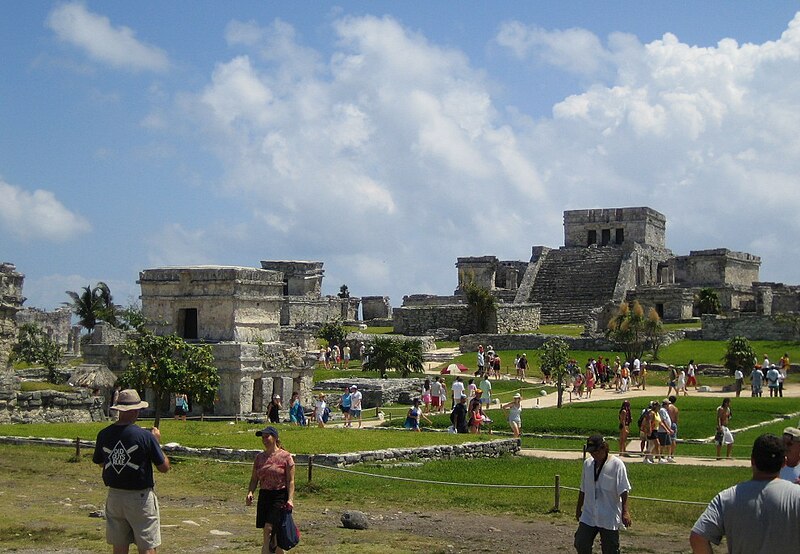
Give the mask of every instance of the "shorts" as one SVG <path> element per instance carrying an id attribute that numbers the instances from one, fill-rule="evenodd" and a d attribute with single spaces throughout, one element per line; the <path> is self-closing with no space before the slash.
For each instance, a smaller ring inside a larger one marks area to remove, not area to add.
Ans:
<path id="1" fill-rule="evenodd" d="M 657 435 L 658 441 L 661 446 L 668 446 L 672 443 L 670 434 L 665 432 L 658 432 Z"/>
<path id="2" fill-rule="evenodd" d="M 354 418 L 360 418 L 362 410 L 359 409 L 355 409 L 351 408 L 350 411 L 351 416 Z"/>
<path id="3" fill-rule="evenodd" d="M 406 429 L 415 430 L 419 429 L 419 423 L 417 419 L 409 416 L 410 417 L 407 417 L 405 421 L 404 426 Z"/>
<path id="4" fill-rule="evenodd" d="M 183 416 L 187 415 L 187 411 L 182 407 L 176 407 L 174 413 L 175 416 Z"/>
<path id="5" fill-rule="evenodd" d="M 640 440 L 645 441 L 648 439 L 647 433 L 640 431 L 639 436 Z"/>
<path id="6" fill-rule="evenodd" d="M 340 409 L 343 414 L 347 414 L 350 413 L 351 409 L 352 408 L 348 407 L 341 406 Z"/>
<path id="7" fill-rule="evenodd" d="M 442 405 L 443 405 L 440 398 L 441 397 L 435 396 L 431 398 L 431 405 L 434 407 L 438 407 Z"/>
<path id="8" fill-rule="evenodd" d="M 672 432 L 673 430 L 672 437 L 672 442 L 676 442 L 677 436 L 678 438 L 678 434 L 677 432 L 678 428 L 677 424 L 673 422 L 671 426 Z"/>
<path id="9" fill-rule="evenodd" d="M 273 490 L 260 489 L 257 504 L 256 528 L 264 528 L 267 523 L 274 527 L 280 524 L 285 505 L 288 500 L 288 491 L 285 489 Z"/>
<path id="10" fill-rule="evenodd" d="M 489 406 L 490 405 L 491 399 L 487 397 L 487 398 L 480 397 L 480 403 L 483 405 Z"/>
<path id="11" fill-rule="evenodd" d="M 119 546 L 135 543 L 139 550 L 156 549 L 161 543 L 159 503 L 152 488 L 140 490 L 126 490 L 114 488 L 109 488 L 106 504 L 106 539 L 108 544 Z"/>
<path id="12" fill-rule="evenodd" d="M 428 404 L 431 403 L 432 399 L 432 398 L 430 394 L 426 394 L 422 396 L 422 401 L 424 404 Z"/>
<path id="13" fill-rule="evenodd" d="M 658 439 L 658 435 L 657 432 L 653 431 L 648 435 L 648 439 L 651 440 L 656 440 Z"/>
<path id="14" fill-rule="evenodd" d="M 720 431 L 717 431 L 715 438 L 715 442 L 719 445 L 729 445 L 734 443 L 734 439 L 732 434 L 727 427 L 723 426 Z"/>

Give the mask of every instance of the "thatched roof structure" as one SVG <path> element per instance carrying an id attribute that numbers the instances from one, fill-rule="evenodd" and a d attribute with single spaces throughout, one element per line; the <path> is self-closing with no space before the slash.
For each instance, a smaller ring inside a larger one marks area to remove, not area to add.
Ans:
<path id="1" fill-rule="evenodd" d="M 113 388 L 117 380 L 117 376 L 103 364 L 84 364 L 75 368 L 70 377 L 69 382 L 71 385 L 85 387 L 92 389 L 96 388 L 101 389 L 109 389 Z"/>

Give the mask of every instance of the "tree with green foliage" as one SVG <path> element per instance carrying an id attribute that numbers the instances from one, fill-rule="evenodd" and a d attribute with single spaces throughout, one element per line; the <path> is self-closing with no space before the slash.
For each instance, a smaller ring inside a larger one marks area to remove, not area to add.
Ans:
<path id="1" fill-rule="evenodd" d="M 566 377 L 568 373 L 567 364 L 569 360 L 569 345 L 562 338 L 554 337 L 545 342 L 539 350 L 539 354 L 541 362 L 541 370 L 549 372 L 557 387 L 557 407 L 562 408 L 563 394 L 566 382 Z"/>
<path id="2" fill-rule="evenodd" d="M 631 305 L 624 301 L 620 304 L 617 312 L 608 323 L 607 336 L 624 353 L 627 360 L 640 359 L 644 350 L 646 336 L 644 311 L 639 302 L 635 300 Z"/>
<path id="3" fill-rule="evenodd" d="M 698 292 L 697 299 L 698 309 L 700 314 L 721 314 L 722 312 L 721 303 L 719 299 L 719 296 L 716 290 L 712 288 L 703 288 Z"/>
<path id="4" fill-rule="evenodd" d="M 184 339 L 173 334 L 167 335 L 156 335 L 149 331 L 142 329 L 139 334 L 128 339 L 123 347 L 123 352 L 128 358 L 127 368 L 118 381 L 121 386 L 142 391 L 149 388 L 154 392 L 155 427 L 159 425 L 164 402 L 169 403 L 169 394 L 182 392 L 206 407 L 213 405 L 220 381 L 214 362 L 210 345 L 187 343 Z"/>
<path id="5" fill-rule="evenodd" d="M 343 344 L 345 341 L 347 333 L 341 321 L 337 320 L 334 320 L 324 323 L 315 336 L 319 338 L 326 340 L 329 346 Z"/>
<path id="6" fill-rule="evenodd" d="M 342 284 L 340 288 L 339 292 L 337 295 L 339 298 L 344 299 L 349 298 L 350 296 L 349 290 L 346 284 Z"/>
<path id="7" fill-rule="evenodd" d="M 143 328 L 147 322 L 147 320 L 143 314 L 140 306 L 132 304 L 117 311 L 117 327 L 123 330 L 139 330 Z"/>
<path id="8" fill-rule="evenodd" d="M 16 360 L 31 364 L 40 364 L 49 370 L 48 380 L 52 383 L 58 384 L 58 377 L 55 371 L 59 364 L 64 353 L 62 348 L 43 331 L 38 325 L 31 323 L 26 323 L 19 327 L 17 342 L 12 346 L 12 360 Z"/>
<path id="9" fill-rule="evenodd" d="M 81 294 L 71 291 L 65 291 L 72 301 L 62 303 L 70 307 L 75 315 L 79 318 L 79 324 L 91 332 L 99 321 L 107 322 L 114 326 L 118 325 L 116 316 L 117 308 L 114 304 L 109 287 L 104 282 L 98 282 L 94 288 L 87 286 L 83 288 Z"/>
<path id="10" fill-rule="evenodd" d="M 644 324 L 644 332 L 652 353 L 654 360 L 658 360 L 659 350 L 664 341 L 664 330 L 662 321 L 656 309 L 652 307 L 648 310 L 647 319 Z"/>
<path id="11" fill-rule="evenodd" d="M 375 336 L 370 345 L 368 360 L 363 369 L 367 371 L 378 371 L 382 377 L 386 377 L 387 371 L 391 369 L 399 372 L 402 377 L 407 377 L 412 373 L 420 373 L 424 370 L 423 359 L 423 342 L 417 339 L 405 340 L 400 340 L 379 336 Z"/>
<path id="12" fill-rule="evenodd" d="M 728 369 L 731 376 L 738 369 L 742 371 L 745 377 L 749 375 L 757 362 L 757 357 L 755 352 L 747 339 L 741 336 L 736 336 L 729 340 L 726 352 L 723 358 L 724 366 Z"/>
<path id="13" fill-rule="evenodd" d="M 495 312 L 497 303 L 496 299 L 489 290 L 476 284 L 472 278 L 465 280 L 461 287 L 465 295 L 471 316 L 474 318 L 477 332 L 481 333 L 485 333 L 489 331 L 489 324 L 491 317 Z"/>

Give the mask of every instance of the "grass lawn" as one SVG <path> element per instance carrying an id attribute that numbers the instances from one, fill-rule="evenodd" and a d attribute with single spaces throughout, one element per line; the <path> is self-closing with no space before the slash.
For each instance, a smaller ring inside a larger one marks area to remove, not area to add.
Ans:
<path id="1" fill-rule="evenodd" d="M 363 432 L 339 428 L 320 429 L 316 427 L 303 428 L 285 424 L 277 424 L 282 442 L 290 446 L 293 453 L 304 454 L 340 453 L 398 447 L 411 447 L 441 444 L 454 444 L 491 439 L 488 435 L 477 436 L 457 435 L 445 433 L 413 433 L 405 431 L 381 431 Z M 182 422 L 170 419 L 161 421 L 162 443 L 176 442 L 184 446 L 200 448 L 217 447 L 240 449 L 261 449 L 261 440 L 253 434 L 264 426 L 245 423 L 197 421 Z M 54 423 L 50 424 L 12 424 L 0 425 L 0 435 L 17 436 L 31 436 L 94 440 L 99 430 L 109 423 Z M 152 423 L 146 420 L 139 423 L 144 427 Z"/>
<path id="2" fill-rule="evenodd" d="M 311 484 L 303 467 L 297 473 L 296 515 L 304 531 L 301 551 L 315 551 L 315 534 L 313 523 L 322 510 L 358 506 L 366 509 L 400 510 L 455 507 L 465 513 L 502 515 L 572 523 L 577 492 L 565 487 L 578 487 L 581 468 L 581 459 L 556 461 L 508 456 L 494 459 L 432 461 L 421 467 L 379 467 L 371 465 L 356 468 L 359 473 L 344 473 L 316 466 Z M 102 507 L 106 493 L 98 470 L 86 452 L 77 463 L 69 463 L 70 450 L 45 447 L 0 445 L 0 487 L 5 499 L 0 505 L 0 539 L 4 548 L 49 551 L 64 547 L 83 552 L 107 552 L 103 520 L 86 517 L 92 507 Z M 222 552 L 257 551 L 260 535 L 252 528 L 253 510 L 244 507 L 243 498 L 250 471 L 250 464 L 223 464 L 209 460 L 173 458 L 173 470 L 156 478 L 161 507 L 165 552 L 190 552 L 213 541 L 223 540 Z M 637 525 L 672 524 L 686 530 L 717 491 L 750 477 L 748 469 L 720 467 L 711 472 L 706 468 L 631 464 L 628 471 L 633 488 L 630 506 Z M 554 504 L 553 485 L 556 475 L 561 475 L 561 513 L 549 513 Z M 222 540 L 208 534 L 211 528 L 233 533 Z M 669 499 L 674 502 L 655 502 L 641 498 Z M 430 499 L 447 499 L 439 506 Z M 390 480 L 383 477 L 401 478 L 405 481 Z M 678 501 L 700 502 L 683 505 Z M 503 488 L 486 487 L 501 484 Z"/>

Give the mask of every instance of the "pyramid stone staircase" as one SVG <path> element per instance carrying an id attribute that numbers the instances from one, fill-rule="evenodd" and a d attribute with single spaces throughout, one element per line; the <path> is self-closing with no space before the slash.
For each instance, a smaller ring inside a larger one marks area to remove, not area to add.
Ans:
<path id="1" fill-rule="evenodd" d="M 531 282 L 523 282 L 520 293 L 527 295 L 526 301 L 541 304 L 541 324 L 583 324 L 591 309 L 601 306 L 612 300 L 617 300 L 615 296 L 620 270 L 625 254 L 623 248 L 609 246 L 583 248 L 565 247 L 545 252 L 531 266 L 536 265 L 536 270 Z"/>

